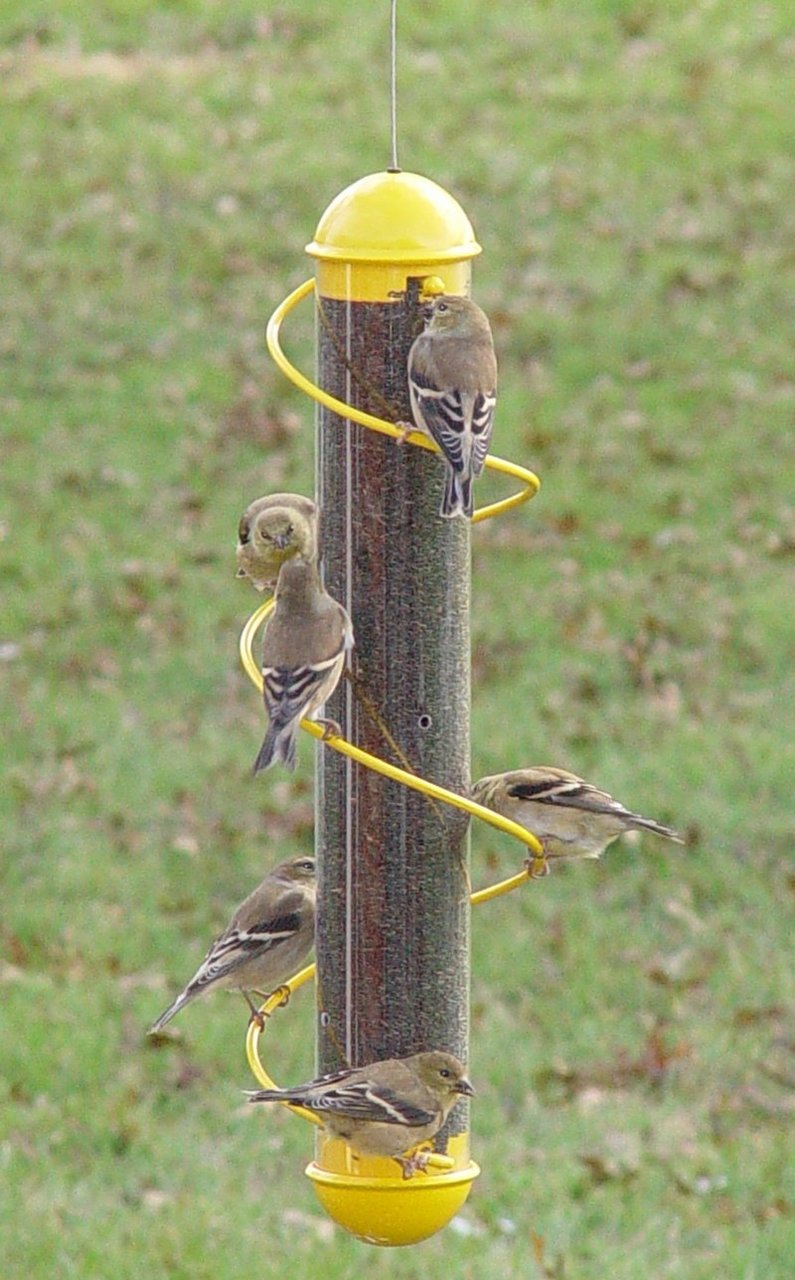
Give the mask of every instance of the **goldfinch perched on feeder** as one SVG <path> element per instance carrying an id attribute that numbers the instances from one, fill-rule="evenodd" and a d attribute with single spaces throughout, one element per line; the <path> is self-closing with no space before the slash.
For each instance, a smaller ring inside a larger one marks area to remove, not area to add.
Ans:
<path id="1" fill-rule="evenodd" d="M 482 778 L 471 787 L 471 799 L 530 830 L 542 842 L 544 858 L 598 858 L 607 846 L 625 831 L 636 829 L 648 831 L 683 844 L 682 837 L 668 827 L 628 810 L 608 794 L 568 771 L 548 766 L 537 766 Z"/>
<path id="2" fill-rule="evenodd" d="M 248 992 L 270 994 L 302 966 L 314 944 L 315 899 L 316 895 L 315 862 L 312 857 L 297 857 L 276 867 L 236 910 L 228 926 L 211 945 L 201 965 L 184 989 L 151 1027 L 149 1034 L 156 1034 L 190 1001 L 214 989 L 239 989 L 255 1017 L 259 1016 Z"/>
<path id="3" fill-rule="evenodd" d="M 308 1109 L 321 1117 L 327 1134 L 344 1140 L 355 1154 L 380 1156 L 395 1159 L 401 1166 L 406 1179 L 427 1162 L 427 1155 L 407 1155 L 417 1144 L 433 1138 L 460 1097 L 474 1095 L 474 1090 L 457 1058 L 444 1051 L 429 1051 L 398 1059 L 386 1059 L 360 1068 L 343 1070 L 291 1089 L 264 1089 L 247 1094 L 251 1102 L 287 1101 Z"/>
<path id="4" fill-rule="evenodd" d="M 297 554 L 314 563 L 317 555 L 317 523 L 315 503 L 301 495 L 288 493 L 279 493 L 254 500 L 246 509 L 239 522 L 236 555 L 238 578 L 248 578 L 258 591 L 272 588 L 276 583 L 281 566 L 288 559 Z"/>
<path id="5" fill-rule="evenodd" d="M 441 450 L 446 465 L 445 486 L 440 513 L 443 517 L 471 516 L 473 512 L 472 481 L 483 469 L 491 438 L 496 399 L 497 367 L 489 321 L 483 311 L 468 298 L 451 295 L 440 295 L 429 305 L 429 315 L 424 332 L 416 338 L 409 352 L 408 369 L 410 399 L 416 426 L 430 434 Z"/>
<path id="6" fill-rule="evenodd" d="M 342 673 L 346 654 L 354 645 L 352 624 L 346 610 L 323 589 L 315 566 L 300 556 L 287 561 L 280 571 L 275 594 L 275 608 L 265 628 L 262 659 L 263 695 L 270 722 L 268 730 L 254 765 L 255 775 L 279 760 L 290 770 L 295 769 L 297 729 L 302 718 L 311 718 L 334 691 Z"/>

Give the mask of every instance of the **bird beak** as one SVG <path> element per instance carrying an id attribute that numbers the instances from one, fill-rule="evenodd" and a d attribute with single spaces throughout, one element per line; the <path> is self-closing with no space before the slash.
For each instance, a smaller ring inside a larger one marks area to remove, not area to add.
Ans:
<path id="1" fill-rule="evenodd" d="M 285 533 L 277 536 L 273 539 L 279 549 L 284 549 L 289 543 L 289 534 Z"/>
<path id="2" fill-rule="evenodd" d="M 466 1077 L 462 1077 L 457 1083 L 454 1090 L 461 1095 L 470 1096 L 475 1096 L 475 1090 L 470 1081 Z"/>

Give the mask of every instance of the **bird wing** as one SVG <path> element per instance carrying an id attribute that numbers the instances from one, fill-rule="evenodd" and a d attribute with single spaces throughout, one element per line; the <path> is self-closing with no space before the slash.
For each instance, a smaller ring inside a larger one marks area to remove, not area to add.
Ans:
<path id="1" fill-rule="evenodd" d="M 467 445 L 471 442 L 471 463 L 473 474 L 481 474 L 487 453 L 493 424 L 496 397 L 493 392 L 448 390 L 439 389 L 430 378 L 415 368 L 412 373 L 411 394 L 416 414 L 455 470 L 462 471 L 467 466 L 469 451 Z"/>
<path id="2" fill-rule="evenodd" d="M 340 659 L 340 653 L 336 652 L 332 657 L 316 663 L 306 664 L 294 668 L 280 667 L 263 667 L 262 672 L 264 684 L 263 695 L 271 721 L 278 724 L 290 722 L 306 708 Z"/>
<path id="3" fill-rule="evenodd" d="M 483 469 L 488 451 L 493 427 L 496 399 L 496 393 L 477 392 L 474 398 L 471 421 L 472 443 L 472 470 L 474 475 L 480 475 Z"/>
<path id="4" fill-rule="evenodd" d="M 563 778 L 553 777 L 519 780 L 507 785 L 507 794 L 521 801 L 529 801 L 614 817 L 625 824 L 648 830 L 683 844 L 683 838 L 671 828 L 629 810 L 607 793 L 575 776 Z"/>
<path id="5" fill-rule="evenodd" d="M 332 1084 L 295 1099 L 318 1113 L 329 1112 L 353 1119 L 411 1127 L 429 1124 L 435 1119 L 435 1114 L 401 1096 L 387 1086 L 378 1086 L 370 1081 L 342 1081 L 336 1085 Z"/>
<path id="6" fill-rule="evenodd" d="M 614 813 L 620 815 L 629 813 L 610 796 L 592 785 L 578 778 L 543 778 L 520 780 L 508 785 L 507 793 L 517 799 L 562 807 L 574 808 L 596 813 Z"/>
<path id="7" fill-rule="evenodd" d="M 301 927 L 301 917 L 297 911 L 282 913 L 278 918 L 263 921 L 245 928 L 234 928 L 221 935 L 210 948 L 204 961 L 188 987 L 198 989 L 232 973 L 238 968 L 249 963 L 252 958 L 264 954 L 280 944 L 293 938 Z"/>

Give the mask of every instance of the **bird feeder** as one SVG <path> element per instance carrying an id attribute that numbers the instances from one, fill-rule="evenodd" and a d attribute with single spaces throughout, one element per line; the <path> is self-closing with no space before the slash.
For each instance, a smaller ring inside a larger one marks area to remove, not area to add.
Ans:
<path id="1" fill-rule="evenodd" d="M 438 519 L 442 466 L 435 455 L 378 435 L 320 405 L 317 416 L 316 453 L 325 586 L 350 612 L 355 628 L 354 680 L 333 699 L 327 712 L 341 724 L 344 737 L 378 756 L 399 748 L 396 761 L 458 793 L 469 788 L 470 533 L 467 521 Z M 469 933 L 468 835 L 466 815 L 437 804 L 331 752 L 318 754 L 316 795 L 316 850 L 320 866 L 317 951 L 319 1005 L 318 1056 L 321 1071 L 439 1047 L 467 1060 Z M 469 221 L 456 201 L 433 182 L 413 174 L 388 171 L 359 180 L 337 197 L 323 215 L 308 251 L 316 260 L 318 383 L 353 407 L 396 421 L 411 420 L 406 371 L 408 348 L 422 325 L 423 286 L 428 279 L 449 293 L 469 293 L 471 258 L 480 252 Z M 328 1213 L 356 1234 L 381 1243 L 412 1243 L 440 1229 L 464 1202 L 478 1169 L 469 1159 L 467 1113 L 464 1103 L 457 1105 L 444 1134 L 452 1169 L 427 1173 L 404 1183 L 393 1161 L 349 1159 L 344 1144 L 320 1137 L 309 1175 Z"/>
<path id="2" fill-rule="evenodd" d="M 469 928 L 468 815 L 475 814 L 541 853 L 532 833 L 469 800 L 469 638 L 470 526 L 465 519 L 443 520 L 437 515 L 444 471 L 431 441 L 394 425 L 410 419 L 406 367 L 409 346 L 421 327 L 422 299 L 438 292 L 468 294 L 471 259 L 481 251 L 459 204 L 436 183 L 394 169 L 364 178 L 340 194 L 325 211 L 308 251 L 316 261 L 316 280 L 298 288 L 275 312 L 268 327 L 268 347 L 282 370 L 317 402 L 316 449 L 323 583 L 353 618 L 356 642 L 350 683 L 342 682 L 325 711 L 342 728 L 316 757 L 316 850 L 319 867 L 317 931 L 317 1054 L 320 1073 L 431 1048 L 447 1050 L 468 1061 Z M 467 1106 L 461 1102 L 453 1110 L 425 1170 L 406 1181 L 393 1160 L 353 1156 L 346 1144 L 319 1131 L 314 1160 L 306 1169 L 322 1204 L 336 1222 L 367 1242 L 385 1245 L 414 1244 L 444 1227 L 465 1201 L 479 1168 L 470 1158 Z M 284 356 L 278 331 L 287 312 L 312 292 L 316 303 L 318 386 L 299 373 Z M 486 466 L 522 480 L 522 491 L 474 513 L 476 522 L 532 498 L 539 486 L 534 474 L 491 455 Z M 267 602 L 251 617 L 241 636 L 242 661 L 254 682 L 261 685 L 252 638 L 271 607 Z M 259 1026 L 251 1024 L 247 1045 L 249 1061 L 261 1085 L 273 1085 L 258 1057 Z M 481 902 L 526 882 L 527 871 L 471 897 Z M 295 988 L 312 975 L 310 968 L 287 985 Z M 280 1003 L 278 995 L 262 1007 L 267 1015 Z M 321 728 L 305 721 L 302 726 L 319 739 Z"/>

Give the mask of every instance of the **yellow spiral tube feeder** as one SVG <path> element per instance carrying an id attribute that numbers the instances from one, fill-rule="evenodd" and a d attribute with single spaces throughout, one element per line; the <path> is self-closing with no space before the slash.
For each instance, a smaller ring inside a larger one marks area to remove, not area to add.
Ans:
<path id="1" fill-rule="evenodd" d="M 435 183 L 418 175 L 392 170 L 363 178 L 337 196 L 322 216 L 308 251 L 316 262 L 316 279 L 300 286 L 277 308 L 267 328 L 268 347 L 281 372 L 317 403 L 317 469 L 324 582 L 350 612 L 356 635 L 356 679 L 379 714 L 373 717 L 344 680 L 330 703 L 330 714 L 343 730 L 332 737 L 308 720 L 301 727 L 329 748 L 316 756 L 316 846 L 319 868 L 317 956 L 319 1067 L 323 1071 L 429 1048 L 444 1048 L 468 1059 L 468 906 L 517 888 L 543 866 L 541 846 L 532 833 L 469 800 L 469 524 L 437 518 L 440 465 L 429 437 L 397 425 L 408 420 L 406 354 L 419 323 L 421 302 L 434 293 L 468 294 L 471 259 L 481 251 L 459 204 Z M 366 1242 L 389 1246 L 417 1243 L 444 1227 L 463 1204 L 480 1169 L 470 1157 L 465 1107 L 457 1105 L 440 1136 L 445 1150 L 432 1153 L 426 1170 L 405 1181 L 392 1160 L 353 1156 L 345 1144 L 318 1131 L 315 1160 L 306 1168 L 319 1199 L 333 1220 Z M 533 852 L 539 865 L 470 896 L 467 869 L 469 820 L 472 815 L 514 836 Z M 280 341 L 285 316 L 312 294 L 317 316 L 318 383 L 312 382 L 286 358 Z M 474 512 L 473 524 L 500 514 L 534 497 L 540 484 L 532 472 L 490 455 L 486 467 L 517 482 L 515 492 Z M 269 600 L 252 615 L 241 636 L 242 663 L 254 684 L 263 686 L 252 643 L 273 604 Z M 259 1057 L 260 1026 L 251 1022 L 247 1042 L 248 1061 L 260 1085 L 274 1085 Z M 278 991 L 262 1005 L 263 1023 L 284 998 Z M 312 965 L 285 985 L 292 991 L 314 976 Z M 399 765 L 382 758 L 385 741 L 399 750 Z"/>

